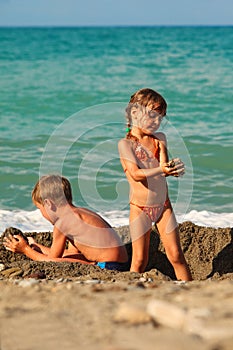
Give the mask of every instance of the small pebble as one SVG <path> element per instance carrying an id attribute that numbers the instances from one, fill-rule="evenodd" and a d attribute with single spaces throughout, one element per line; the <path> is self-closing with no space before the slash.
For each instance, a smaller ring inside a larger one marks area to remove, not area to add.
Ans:
<path id="1" fill-rule="evenodd" d="M 211 317 L 211 310 L 207 308 L 194 308 L 196 309 L 191 309 L 189 310 L 189 314 L 193 316 L 193 317 L 202 318 L 206 318 Z"/>
<path id="2" fill-rule="evenodd" d="M 0 271 L 3 271 L 5 269 L 5 265 L 1 263 L 0 264 Z"/>
<path id="3" fill-rule="evenodd" d="M 45 279 L 46 277 L 45 273 L 39 271 L 34 273 L 33 273 L 27 276 L 27 278 L 41 279 Z"/>
<path id="4" fill-rule="evenodd" d="M 93 280 L 87 280 L 83 282 L 86 284 L 97 284 L 101 283 L 101 280 L 95 279 L 91 279 Z"/>
<path id="5" fill-rule="evenodd" d="M 138 288 L 146 289 L 145 288 L 145 284 L 141 282 L 138 282 L 134 285 Z"/>
<path id="6" fill-rule="evenodd" d="M 146 282 L 148 280 L 144 277 L 140 277 L 139 280 L 139 282 Z"/>
<path id="7" fill-rule="evenodd" d="M 183 285 L 187 283 L 187 281 L 180 280 L 178 281 L 174 281 L 174 284 L 181 285 Z"/>
<path id="8" fill-rule="evenodd" d="M 30 278 L 32 279 L 22 280 L 17 284 L 21 287 L 31 287 L 31 286 L 39 283 L 40 282 L 36 279 Z"/>
<path id="9" fill-rule="evenodd" d="M 62 278 L 57 279 L 56 281 L 57 283 L 61 283 L 65 281 L 64 278 L 60 277 Z"/>
<path id="10" fill-rule="evenodd" d="M 148 314 L 157 322 L 162 325 L 177 329 L 183 329 L 186 313 L 183 309 L 177 306 L 170 303 L 159 300 L 154 300 L 148 303 L 147 310 Z"/>
<path id="11" fill-rule="evenodd" d="M 120 305 L 114 316 L 114 321 L 117 322 L 124 322 L 133 325 L 143 324 L 151 322 L 151 317 L 147 312 L 140 308 L 133 305 L 123 304 L 121 305 Z"/>
<path id="12" fill-rule="evenodd" d="M 153 318 L 153 320 L 162 325 L 175 329 L 184 331 L 188 333 L 199 334 L 203 327 L 203 323 L 196 317 L 195 317 L 187 311 L 182 308 L 171 303 L 160 300 L 154 300 L 149 302 L 147 307 L 147 311 L 149 315 Z"/>
<path id="13" fill-rule="evenodd" d="M 13 268 L 9 268 L 1 272 L 2 275 L 6 277 L 13 277 L 18 276 L 22 274 L 23 274 L 23 270 L 19 269 L 21 268 L 15 267 L 11 267 Z"/>
<path id="14" fill-rule="evenodd" d="M 219 340 L 230 338 L 232 338 L 232 327 L 230 326 L 223 326 L 219 324 L 220 325 L 213 326 L 209 327 L 211 326 L 202 327 L 199 331 L 200 336 L 201 336 L 206 339 L 214 341 Z"/>
<path id="15" fill-rule="evenodd" d="M 9 277 L 11 278 L 19 276 L 22 276 L 23 274 L 23 270 L 20 269 L 16 271 L 12 273 L 11 273 Z"/>

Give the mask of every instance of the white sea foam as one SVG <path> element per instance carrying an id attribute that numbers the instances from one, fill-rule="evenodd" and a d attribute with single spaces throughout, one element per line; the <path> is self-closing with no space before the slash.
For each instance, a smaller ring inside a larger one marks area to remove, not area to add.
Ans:
<path id="1" fill-rule="evenodd" d="M 183 215 L 176 215 L 178 222 L 181 223 L 185 221 L 190 221 L 195 224 L 201 226 L 217 228 L 220 228 L 233 227 L 233 213 L 216 213 L 208 211 L 199 211 L 193 210 L 188 213 Z"/>
<path id="2" fill-rule="evenodd" d="M 6 228 L 11 227 L 15 227 L 25 232 L 29 231 L 34 232 L 38 232 L 51 231 L 52 229 L 52 225 L 46 220 L 45 220 L 41 214 L 39 209 L 38 209 L 34 211 L 28 211 L 18 210 L 12 211 L 4 210 L 0 210 L 0 230 L 1 234 Z"/>
<path id="3" fill-rule="evenodd" d="M 233 227 L 233 213 L 216 213 L 208 211 L 199 211 L 193 210 L 186 214 L 176 214 L 177 221 L 180 223 L 187 221 L 190 221 L 195 224 L 201 226 L 217 228 Z M 115 211 L 111 211 L 105 213 L 104 217 L 115 227 L 126 225 L 128 225 L 128 219 L 129 213 L 128 211 L 120 212 Z"/>
<path id="4" fill-rule="evenodd" d="M 28 211 L 18 210 L 12 211 L 4 210 L 0 210 L 0 234 L 5 231 L 6 227 L 15 227 L 25 232 L 39 232 L 52 231 L 53 227 L 48 221 L 43 218 L 39 210 L 38 209 L 34 211 Z M 183 215 L 177 214 L 176 216 L 179 223 L 186 221 L 190 221 L 200 226 L 210 227 L 217 228 L 233 227 L 233 213 L 215 213 L 207 211 L 199 211 L 193 210 L 188 213 Z M 128 225 L 128 218 L 129 214 L 128 209 L 124 211 L 109 211 L 104 213 L 100 213 L 113 227 L 117 227 L 121 226 Z"/>

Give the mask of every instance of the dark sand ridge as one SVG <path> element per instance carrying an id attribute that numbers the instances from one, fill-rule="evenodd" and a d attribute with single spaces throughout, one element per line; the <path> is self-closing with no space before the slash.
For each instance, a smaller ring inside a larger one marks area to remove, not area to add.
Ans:
<path id="1" fill-rule="evenodd" d="M 204 280 L 211 277 L 215 279 L 233 279 L 233 228 L 219 228 L 217 229 L 198 226 L 190 222 L 186 222 L 179 225 L 181 241 L 184 253 L 191 270 L 194 280 Z M 78 278 L 86 279 L 95 278 L 103 280 L 111 280 L 113 277 L 118 280 L 131 280 L 139 274 L 127 272 L 121 273 L 114 271 L 102 270 L 98 267 L 76 263 L 35 262 L 20 254 L 16 254 L 6 251 L 2 243 L 3 234 L 0 241 L 0 261 L 4 266 L 4 270 L 0 272 L 1 279 L 12 277 L 15 278 L 26 278 L 30 276 L 49 279 L 64 278 Z M 150 257 L 147 269 L 147 276 L 159 279 L 175 279 L 174 271 L 166 256 L 158 235 L 155 229 L 151 236 L 150 253 Z M 24 235 L 34 237 L 38 243 L 50 246 L 51 242 L 51 232 L 43 233 L 28 232 Z M 129 255 L 131 254 L 131 248 L 128 225 L 116 229 L 126 245 Z M 15 232 L 12 227 L 11 232 Z M 8 228 L 5 233 L 9 231 Z"/>

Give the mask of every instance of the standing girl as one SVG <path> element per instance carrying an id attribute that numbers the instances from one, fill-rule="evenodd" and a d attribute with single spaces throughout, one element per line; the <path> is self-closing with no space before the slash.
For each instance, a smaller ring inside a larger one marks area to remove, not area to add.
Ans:
<path id="1" fill-rule="evenodd" d="M 119 142 L 119 150 L 121 162 L 130 186 L 130 231 L 132 242 L 132 254 L 131 271 L 138 272 L 144 272 L 148 263 L 149 253 L 150 236 L 153 222 L 156 224 L 168 258 L 174 268 L 177 279 L 187 281 L 192 279 L 191 275 L 181 248 L 177 222 L 168 196 L 168 192 L 166 180 L 166 176 L 173 176 L 177 177 L 184 174 L 184 163 L 178 158 L 168 161 L 168 157 L 166 136 L 160 132 L 156 132 L 159 128 L 161 121 L 166 115 L 167 104 L 163 97 L 158 93 L 153 90 L 146 88 L 138 91 L 132 95 L 129 103 L 126 109 L 127 127 L 127 136 Z"/>

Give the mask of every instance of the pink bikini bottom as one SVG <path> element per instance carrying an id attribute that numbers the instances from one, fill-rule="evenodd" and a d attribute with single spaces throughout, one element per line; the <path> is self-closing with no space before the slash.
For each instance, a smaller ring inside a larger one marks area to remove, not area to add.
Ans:
<path id="1" fill-rule="evenodd" d="M 170 206 L 170 201 L 168 198 L 163 205 L 157 205 L 153 207 L 144 206 L 140 206 L 131 202 L 129 203 L 136 206 L 142 210 L 148 217 L 152 222 L 157 222 L 160 217 L 164 211 L 164 210 Z"/>

